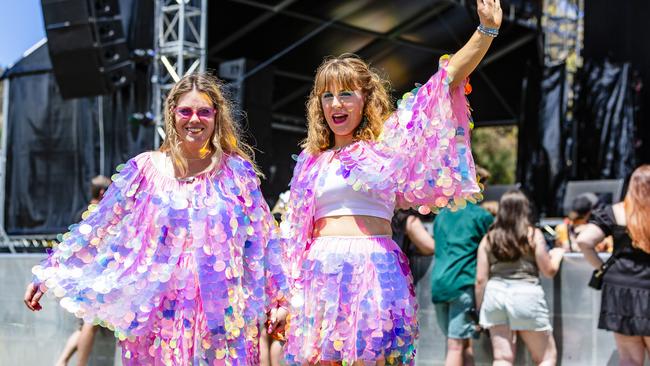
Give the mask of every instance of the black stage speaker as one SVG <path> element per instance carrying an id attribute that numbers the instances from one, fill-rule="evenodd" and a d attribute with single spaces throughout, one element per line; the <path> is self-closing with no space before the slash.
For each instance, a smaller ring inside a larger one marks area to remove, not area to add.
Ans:
<path id="1" fill-rule="evenodd" d="M 119 8 L 119 0 L 41 0 L 49 50 L 55 76 L 63 98 L 72 98 L 106 94 L 131 82 L 134 78 L 134 65 L 130 58 Z"/>

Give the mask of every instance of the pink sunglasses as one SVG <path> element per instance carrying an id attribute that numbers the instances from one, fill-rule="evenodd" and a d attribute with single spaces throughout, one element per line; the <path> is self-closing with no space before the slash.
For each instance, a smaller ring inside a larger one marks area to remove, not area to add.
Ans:
<path id="1" fill-rule="evenodd" d="M 203 120 L 212 119 L 216 115 L 217 109 L 208 107 L 203 107 L 195 109 L 190 107 L 178 107 L 174 109 L 175 114 L 181 119 L 191 119 L 193 115 L 196 115 L 199 119 Z"/>

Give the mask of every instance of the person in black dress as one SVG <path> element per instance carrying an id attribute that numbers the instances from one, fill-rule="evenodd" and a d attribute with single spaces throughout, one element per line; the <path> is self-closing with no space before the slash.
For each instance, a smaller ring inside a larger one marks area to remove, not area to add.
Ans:
<path id="1" fill-rule="evenodd" d="M 615 261 L 603 276 L 601 307 L 598 328 L 613 331 L 620 359 L 620 365 L 643 365 L 646 351 L 650 352 L 650 165 L 643 165 L 635 170 L 630 180 L 628 191 L 623 201 L 592 212 L 588 226 L 577 236 L 577 242 L 589 263 L 597 269 L 601 267 L 603 263 L 596 253 L 594 247 L 608 235 L 613 235 Z"/>

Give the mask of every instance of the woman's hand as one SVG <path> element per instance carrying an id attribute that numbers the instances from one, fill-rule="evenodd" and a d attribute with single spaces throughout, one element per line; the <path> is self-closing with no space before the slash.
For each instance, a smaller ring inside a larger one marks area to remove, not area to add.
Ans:
<path id="1" fill-rule="evenodd" d="M 38 311 L 43 309 L 39 302 L 44 293 L 39 289 L 41 288 L 33 283 L 29 283 L 27 287 L 24 297 L 24 303 L 29 309 L 33 311 Z"/>
<path id="2" fill-rule="evenodd" d="M 553 266 L 559 269 L 561 263 L 563 259 L 563 257 L 566 252 L 567 251 L 563 248 L 557 247 L 556 248 L 552 248 L 549 252 Z"/>
<path id="3" fill-rule="evenodd" d="M 494 38 L 493 36 L 487 35 L 477 30 L 470 39 L 457 53 L 453 55 L 449 61 L 447 69 L 450 80 L 450 88 L 452 89 L 458 86 L 474 71 L 485 55 Z M 481 25 L 488 28 L 499 28 L 502 21 L 502 12 L 499 0 L 477 0 L 477 9 Z"/>
<path id="4" fill-rule="evenodd" d="M 500 4 L 500 0 L 477 0 L 477 10 L 480 22 L 484 27 L 497 29 L 500 28 L 502 21 L 502 12 Z"/>
<path id="5" fill-rule="evenodd" d="M 271 310 L 268 316 L 268 325 L 267 332 L 270 334 L 283 331 L 286 324 L 286 320 L 289 313 L 285 307 L 279 307 Z"/>
<path id="6" fill-rule="evenodd" d="M 566 252 L 566 251 L 564 248 L 556 247 L 554 248 L 553 248 L 549 251 L 549 255 L 553 258 L 558 258 L 561 260 Z"/>

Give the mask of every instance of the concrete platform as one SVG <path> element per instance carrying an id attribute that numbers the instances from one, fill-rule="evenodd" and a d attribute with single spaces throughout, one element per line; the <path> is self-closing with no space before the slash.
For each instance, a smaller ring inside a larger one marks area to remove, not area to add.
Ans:
<path id="1" fill-rule="evenodd" d="M 70 334 L 79 327 L 79 320 L 62 309 L 54 296 L 45 296 L 42 302 L 43 310 L 36 312 L 29 311 L 23 303 L 25 287 L 31 278 L 31 268 L 46 256 L 40 254 L 0 254 L 0 288 L 3 295 L 0 299 L 0 365 L 41 366 L 54 365 Z M 115 360 L 115 350 L 116 342 L 112 332 L 102 328 L 97 334 L 89 366 L 100 366 L 113 365 Z M 76 365 L 76 360 L 74 356 L 69 365 Z"/>

